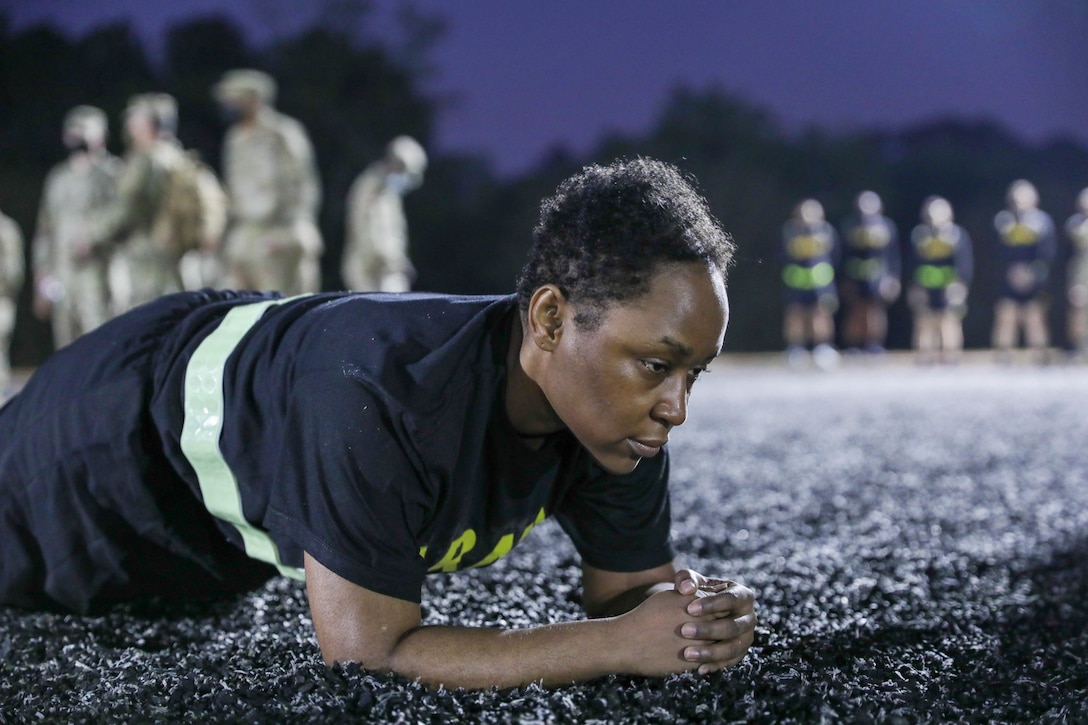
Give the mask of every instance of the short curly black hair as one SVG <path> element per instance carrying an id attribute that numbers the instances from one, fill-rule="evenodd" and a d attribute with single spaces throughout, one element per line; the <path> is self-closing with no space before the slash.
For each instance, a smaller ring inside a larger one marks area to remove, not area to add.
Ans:
<path id="1" fill-rule="evenodd" d="M 516 284 L 519 306 L 524 314 L 536 289 L 546 284 L 555 284 L 566 297 L 582 304 L 575 322 L 592 330 L 599 322 L 600 315 L 607 305 L 648 293 L 651 278 L 661 263 L 699 261 L 715 266 L 724 278 L 735 249 L 734 242 L 712 215 L 706 201 L 674 165 L 648 158 L 617 160 L 606 166 L 592 165 L 562 182 L 553 196 L 542 201 L 539 222 L 534 230 L 532 250 Z"/>

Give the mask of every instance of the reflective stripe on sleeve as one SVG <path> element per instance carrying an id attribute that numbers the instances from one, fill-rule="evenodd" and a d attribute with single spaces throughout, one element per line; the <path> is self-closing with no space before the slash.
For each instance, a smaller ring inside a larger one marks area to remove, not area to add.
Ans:
<path id="1" fill-rule="evenodd" d="M 267 532 L 244 518 L 238 483 L 223 456 L 219 444 L 224 418 L 223 374 L 227 360 L 239 342 L 269 307 L 288 301 L 282 298 L 237 306 L 226 314 L 218 327 L 200 343 L 187 365 L 184 388 L 184 421 L 180 444 L 183 452 L 196 474 L 205 507 L 213 516 L 232 525 L 241 536 L 246 553 L 249 557 L 272 564 L 284 575 L 296 579 L 304 579 L 304 570 L 282 564 L 276 545 Z"/>

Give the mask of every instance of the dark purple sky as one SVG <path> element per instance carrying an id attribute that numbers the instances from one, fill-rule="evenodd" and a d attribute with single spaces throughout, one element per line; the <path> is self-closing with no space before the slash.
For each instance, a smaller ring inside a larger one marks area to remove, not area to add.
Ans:
<path id="1" fill-rule="evenodd" d="M 997 120 L 1030 142 L 1064 134 L 1088 144 L 1088 2 L 1077 0 L 431 0 L 421 5 L 448 18 L 450 30 L 433 55 L 438 72 L 430 87 L 461 99 L 442 116 L 435 144 L 442 149 L 488 153 L 501 173 L 525 171 L 549 148 L 560 143 L 577 152 L 586 151 L 605 131 L 643 132 L 655 120 L 670 88 L 681 82 L 698 88 L 715 85 L 767 110 L 789 131 L 816 124 L 833 131 L 875 127 L 898 128 L 940 116 Z M 316 19 L 321 2 L 283 0 L 0 0 L 16 30 L 47 19 L 78 35 L 107 21 L 128 19 L 152 45 L 170 22 L 219 12 L 245 26 L 255 43 L 299 29 Z M 375 0 L 380 16 L 388 16 L 394 0 Z"/>

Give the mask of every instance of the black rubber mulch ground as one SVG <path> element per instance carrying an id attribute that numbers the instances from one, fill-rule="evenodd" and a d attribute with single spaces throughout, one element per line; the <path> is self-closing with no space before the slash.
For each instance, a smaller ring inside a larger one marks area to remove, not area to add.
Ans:
<path id="1" fill-rule="evenodd" d="M 656 679 L 617 677 L 547 692 L 536 687 L 504 692 L 432 692 L 396 677 L 373 675 L 355 668 L 328 670 L 320 664 L 301 587 L 281 579 L 239 600 L 197 605 L 128 607 L 92 619 L 0 609 L 0 722 L 297 722 L 380 721 L 407 722 L 1085 722 L 1088 717 L 1088 368 L 916 370 L 907 366 L 847 370 L 826 376 L 725 365 L 697 386 L 690 423 L 673 438 L 675 535 L 685 563 L 743 580 L 758 591 L 761 622 L 756 643 L 745 663 L 724 674 Z M 508 557 L 488 570 L 430 580 L 425 596 L 427 621 L 519 626 L 579 617 L 577 560 L 558 528 L 547 523 Z"/>

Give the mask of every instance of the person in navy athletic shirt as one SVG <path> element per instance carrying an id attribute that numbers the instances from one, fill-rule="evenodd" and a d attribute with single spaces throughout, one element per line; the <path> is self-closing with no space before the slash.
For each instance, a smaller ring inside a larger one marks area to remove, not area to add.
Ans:
<path id="1" fill-rule="evenodd" d="M 926 364 L 939 362 L 954 363 L 959 361 L 963 348 L 963 319 L 967 310 L 968 291 L 973 277 L 974 259 L 971 240 L 967 231 L 955 222 L 951 204 L 942 196 L 930 196 L 923 202 L 920 215 L 922 221 L 910 233 L 910 275 L 912 279 L 907 298 L 914 315 L 913 345 L 919 363 Z"/>
<path id="2" fill-rule="evenodd" d="M 0 412 L 0 603 L 87 611 L 137 597 L 188 597 L 249 589 L 276 573 L 304 579 L 323 659 L 401 673 L 434 686 L 479 688 L 568 683 L 617 672 L 660 676 L 690 669 L 709 673 L 738 663 L 751 645 L 756 620 L 751 589 L 675 567 L 670 532 L 667 440 L 685 420 L 693 383 L 720 352 L 728 319 L 725 279 L 734 248 L 702 198 L 673 166 L 640 159 L 584 168 L 542 203 L 533 249 L 512 296 L 460 297 L 430 294 L 318 294 L 284 299 L 272 294 L 206 290 L 169 296 L 119 317 L 52 356 Z M 491 564 L 553 515 L 582 556 L 585 620 L 518 630 L 423 625 L 420 604 L 423 576 Z"/>
<path id="3" fill-rule="evenodd" d="M 783 334 L 787 347 L 787 362 L 792 367 L 800 367 L 812 360 L 820 370 L 837 367 L 839 356 L 834 346 L 835 329 L 834 314 L 840 302 L 834 275 L 840 254 L 840 242 L 834 227 L 826 221 L 823 206 L 816 199 L 806 199 L 797 205 L 790 219 L 784 224 L 782 234 L 783 280 L 785 287 Z"/>
<path id="4" fill-rule="evenodd" d="M 1047 317 L 1048 297 L 1046 289 L 1051 266 L 1055 259 L 1057 241 L 1052 217 L 1039 208 L 1039 195 L 1034 184 L 1020 178 L 1010 185 L 1007 194 L 1007 207 L 996 215 L 994 222 L 999 237 L 998 254 L 1004 284 L 1000 297 L 995 304 L 992 337 L 992 344 L 1000 362 L 1008 361 L 1022 334 L 1024 342 L 1038 362 L 1045 362 L 1049 338 Z"/>
<path id="5" fill-rule="evenodd" d="M 851 349 L 872 354 L 883 354 L 888 325 L 888 307 L 898 298 L 901 288 L 901 257 L 897 227 L 893 221 L 883 214 L 883 203 L 879 195 L 870 190 L 860 192 L 855 201 L 856 214 L 844 221 L 842 232 L 842 273 L 839 288 L 845 307 L 842 335 L 845 345 Z"/>
<path id="6" fill-rule="evenodd" d="M 1077 211 L 1065 222 L 1065 230 L 1071 245 L 1071 253 L 1066 266 L 1067 281 L 1066 285 L 1067 307 L 1067 341 L 1070 353 L 1074 359 L 1088 360 L 1088 187 L 1081 190 L 1077 198 Z"/>

